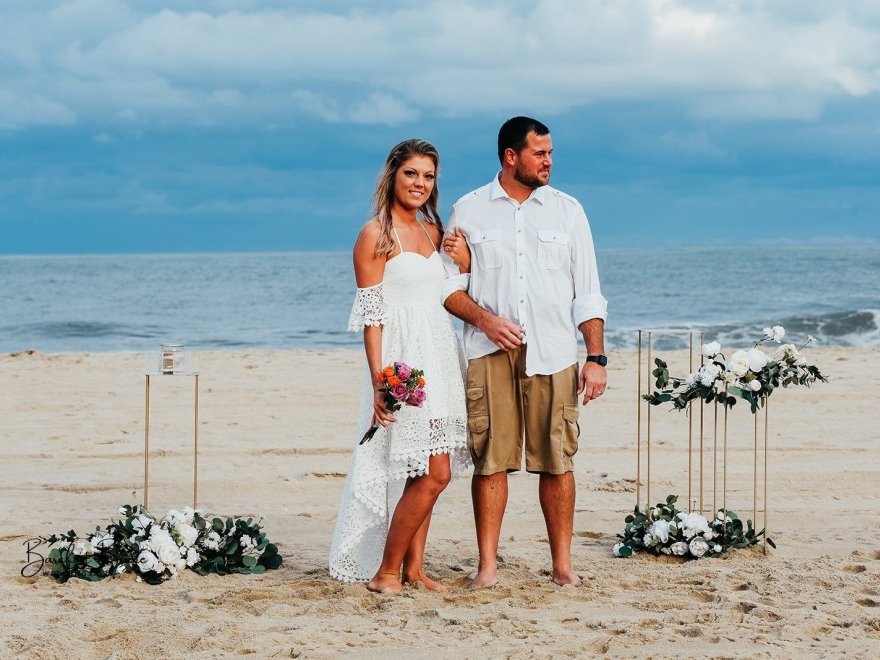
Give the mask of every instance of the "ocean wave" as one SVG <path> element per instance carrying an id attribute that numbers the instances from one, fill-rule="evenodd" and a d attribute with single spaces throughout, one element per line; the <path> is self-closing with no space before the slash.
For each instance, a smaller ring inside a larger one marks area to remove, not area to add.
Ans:
<path id="1" fill-rule="evenodd" d="M 861 309 L 820 315 L 798 315 L 774 321 L 786 329 L 785 342 L 801 344 L 807 341 L 807 336 L 813 336 L 820 345 L 864 347 L 880 345 L 880 309 Z M 724 346 L 747 346 L 760 338 L 763 329 L 767 324 L 766 320 L 758 321 L 750 320 L 701 325 L 678 324 L 667 326 L 643 327 L 643 342 L 647 343 L 647 333 L 651 331 L 653 346 L 659 350 L 672 350 L 688 348 L 689 333 L 694 333 L 693 343 L 696 347 L 703 341 L 717 341 Z M 610 328 L 606 332 L 606 343 L 609 348 L 624 350 L 637 348 L 639 327 Z"/>

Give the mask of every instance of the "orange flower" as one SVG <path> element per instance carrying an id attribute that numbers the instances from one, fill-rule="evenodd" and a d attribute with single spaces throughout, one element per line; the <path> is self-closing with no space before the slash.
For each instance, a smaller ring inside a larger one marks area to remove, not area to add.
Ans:
<path id="1" fill-rule="evenodd" d="M 384 368 L 383 373 L 386 377 L 390 377 L 395 375 L 395 371 L 393 366 L 388 366 Z"/>
<path id="2" fill-rule="evenodd" d="M 376 379 L 377 383 L 383 383 L 385 379 L 385 373 L 381 371 L 376 373 Z"/>
<path id="3" fill-rule="evenodd" d="M 417 385 L 420 386 L 424 386 L 426 383 L 426 381 L 424 377 L 418 377 L 417 381 Z"/>
<path id="4" fill-rule="evenodd" d="M 390 376 L 387 380 L 388 384 L 390 387 L 394 387 L 398 385 L 400 381 L 400 379 L 396 376 Z"/>

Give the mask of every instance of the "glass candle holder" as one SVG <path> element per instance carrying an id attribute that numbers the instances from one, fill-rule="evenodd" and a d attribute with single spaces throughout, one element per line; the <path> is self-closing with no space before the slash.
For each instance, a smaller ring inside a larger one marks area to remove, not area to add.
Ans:
<path id="1" fill-rule="evenodd" d="M 186 355 L 182 344 L 161 344 L 161 363 L 160 370 L 162 374 L 176 374 L 183 373 L 186 368 Z"/>

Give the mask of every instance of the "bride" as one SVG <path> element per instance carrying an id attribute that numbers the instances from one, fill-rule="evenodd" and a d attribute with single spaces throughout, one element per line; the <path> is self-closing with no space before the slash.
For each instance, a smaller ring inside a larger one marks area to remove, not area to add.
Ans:
<path id="1" fill-rule="evenodd" d="M 446 591 L 446 587 L 426 576 L 422 565 L 433 505 L 452 477 L 467 474 L 472 466 L 468 448 L 464 388 L 465 360 L 450 317 L 442 305 L 441 289 L 446 275 L 437 249 L 443 232 L 437 207 L 439 194 L 436 181 L 440 158 L 436 149 L 424 140 L 412 139 L 399 143 L 390 151 L 374 194 L 374 216 L 362 229 L 352 250 L 357 291 L 349 322 L 349 331 L 362 331 L 367 364 L 365 388 L 359 418 L 358 439 L 370 425 L 379 427 L 373 438 L 355 447 L 339 511 L 329 558 L 330 573 L 334 578 L 349 582 L 364 581 L 372 592 L 398 592 L 407 584 L 421 583 L 429 590 Z M 424 371 L 426 399 L 420 407 L 404 405 L 396 414 L 386 409 L 375 375 L 396 361 Z M 451 255 L 463 273 L 469 270 L 470 258 L 464 238 L 450 237 Z"/>

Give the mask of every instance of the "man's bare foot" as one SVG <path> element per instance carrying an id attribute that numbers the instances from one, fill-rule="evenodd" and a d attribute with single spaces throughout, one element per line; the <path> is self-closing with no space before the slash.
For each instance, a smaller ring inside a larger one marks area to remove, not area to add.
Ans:
<path id="1" fill-rule="evenodd" d="M 484 570 L 479 570 L 470 583 L 470 586 L 474 588 L 487 588 L 495 586 L 497 583 L 497 573 L 495 569 L 490 570 L 486 569 Z"/>
<path id="2" fill-rule="evenodd" d="M 385 576 L 377 574 L 367 584 L 368 591 L 379 593 L 398 593 L 403 590 L 403 586 L 398 578 L 391 576 Z"/>
<path id="3" fill-rule="evenodd" d="M 566 572 L 554 573 L 552 580 L 556 585 L 563 586 L 569 585 L 574 586 L 579 586 L 582 582 L 580 577 L 572 571 L 570 570 Z"/>
<path id="4" fill-rule="evenodd" d="M 404 582 L 407 584 L 413 584 L 420 583 L 429 591 L 444 592 L 442 593 L 448 592 L 448 588 L 444 585 L 429 578 L 421 571 L 418 573 L 404 576 Z"/>

